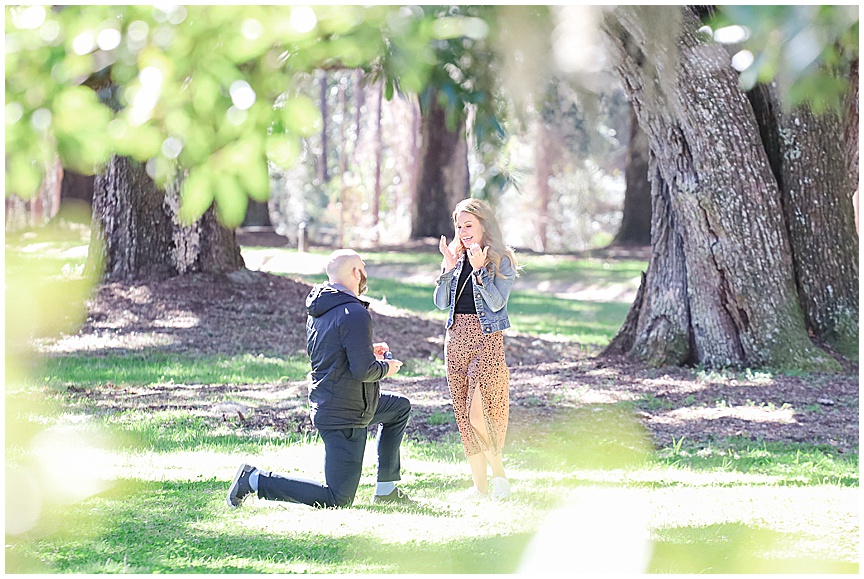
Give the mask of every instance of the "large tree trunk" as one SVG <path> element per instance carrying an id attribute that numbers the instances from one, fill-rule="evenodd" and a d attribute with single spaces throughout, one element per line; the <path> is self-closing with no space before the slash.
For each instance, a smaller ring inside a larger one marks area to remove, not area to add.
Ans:
<path id="1" fill-rule="evenodd" d="M 656 160 L 651 156 L 652 218 L 652 255 L 635 300 L 627 319 L 606 350 L 606 354 L 629 354 L 653 366 L 678 365 L 694 361 L 693 334 L 687 292 L 687 270 L 683 242 L 678 231 L 679 226 L 672 211 L 670 189 L 660 173 Z"/>
<path id="2" fill-rule="evenodd" d="M 859 158 L 860 154 L 859 145 L 859 62 L 857 58 L 852 63 L 849 77 L 850 89 L 847 97 L 845 125 L 845 155 L 851 181 L 855 187 L 853 198 L 856 233 L 859 227 L 859 211 L 858 207 L 859 191 Z"/>
<path id="3" fill-rule="evenodd" d="M 651 243 L 652 205 L 651 185 L 648 180 L 648 162 L 649 154 L 648 139 L 644 132 L 640 129 L 635 111 L 630 107 L 630 136 L 628 146 L 625 173 L 626 186 L 621 226 L 611 245 L 624 246 L 643 246 Z"/>
<path id="4" fill-rule="evenodd" d="M 201 219 L 190 225 L 183 225 L 177 217 L 179 210 L 179 180 L 165 192 L 159 189 L 146 172 L 144 165 L 124 157 L 114 156 L 104 173 L 97 176 L 94 183 L 93 212 L 89 263 L 90 267 L 104 266 L 104 281 L 113 281 L 171 277 L 176 275 L 197 272 L 226 273 L 245 267 L 233 230 L 227 229 L 218 223 L 214 208 L 209 209 Z"/>
<path id="5" fill-rule="evenodd" d="M 656 173 L 663 181 L 653 183 L 654 210 L 669 215 L 663 222 L 669 231 L 652 231 L 653 251 L 645 293 L 639 311 L 641 331 L 636 332 L 629 354 L 648 361 L 679 360 L 712 367 L 735 366 L 819 369 L 838 367 L 834 361 L 809 341 L 796 289 L 790 245 L 786 235 L 778 187 L 768 163 L 751 106 L 740 89 L 724 47 L 704 42 L 698 34 L 699 20 L 686 8 L 627 6 L 605 13 L 603 28 L 619 56 L 618 69 L 656 161 Z M 687 353 L 679 351 L 683 339 L 682 316 L 665 326 L 647 322 L 666 319 L 658 304 L 669 304 L 671 299 L 683 301 L 689 313 Z M 668 269 L 657 262 L 663 259 L 679 272 L 666 281 L 651 285 L 652 267 L 659 276 Z M 679 30 L 669 43 L 657 42 L 657 29 Z M 668 191 L 668 211 L 658 199 Z"/>
<path id="6" fill-rule="evenodd" d="M 459 122 L 454 130 L 448 130 L 445 110 L 438 102 L 436 93 L 431 96 L 429 110 L 421 118 L 421 138 L 419 175 L 416 200 L 412 212 L 412 225 L 411 238 L 438 237 L 442 235 L 452 236 L 454 232 L 451 214 L 454 206 L 459 201 L 470 196 L 470 190 L 467 157 L 467 143 L 464 127 L 464 120 Z"/>
<path id="7" fill-rule="evenodd" d="M 852 197 L 855 187 L 851 181 L 843 139 L 837 139 L 843 130 L 840 118 L 833 111 L 814 115 L 808 106 L 802 105 L 789 112 L 783 112 L 775 87 L 761 84 L 749 94 L 772 169 L 780 189 L 787 229 L 791 245 L 798 292 L 807 325 L 812 335 L 829 343 L 845 356 L 858 355 L 858 238 L 855 227 Z"/>
<path id="8" fill-rule="evenodd" d="M 420 128 L 421 126 L 421 113 L 419 104 L 416 98 L 412 98 L 411 135 L 411 156 L 412 162 L 410 168 L 410 173 L 409 196 L 412 208 L 417 206 L 417 193 L 419 185 L 420 154 L 421 140 Z"/>
<path id="9" fill-rule="evenodd" d="M 347 196 L 347 187 L 346 178 L 349 165 L 348 161 L 349 153 L 349 149 L 346 130 L 346 125 L 348 122 L 348 114 L 349 110 L 347 96 L 347 89 L 348 79 L 346 78 L 344 83 L 340 83 L 339 94 L 339 106 L 341 111 L 339 156 L 340 162 L 340 183 L 338 207 L 339 211 L 338 232 L 338 245 L 344 248 L 345 232 L 345 207 Z"/>

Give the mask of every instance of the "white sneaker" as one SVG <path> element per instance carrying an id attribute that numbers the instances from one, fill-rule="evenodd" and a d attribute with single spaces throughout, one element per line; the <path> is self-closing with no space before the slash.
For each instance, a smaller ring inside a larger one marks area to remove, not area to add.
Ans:
<path id="1" fill-rule="evenodd" d="M 459 502 L 478 502 L 487 499 L 489 495 L 488 493 L 483 493 L 475 486 L 470 487 L 470 488 L 454 493 L 453 498 Z"/>
<path id="2" fill-rule="evenodd" d="M 510 495 L 510 485 L 508 480 L 503 477 L 493 477 L 490 482 L 491 488 L 491 497 L 496 500 L 508 499 Z"/>

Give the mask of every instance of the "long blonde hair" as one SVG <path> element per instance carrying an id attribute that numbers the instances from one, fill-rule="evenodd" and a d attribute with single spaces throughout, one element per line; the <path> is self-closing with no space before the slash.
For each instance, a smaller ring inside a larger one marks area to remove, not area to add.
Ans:
<path id="1" fill-rule="evenodd" d="M 469 198 L 461 201 L 457 204 L 452 214 L 452 219 L 455 227 L 459 212 L 466 212 L 475 216 L 480 222 L 484 231 L 481 245 L 489 247 L 486 264 L 492 262 L 495 266 L 496 275 L 503 276 L 500 272 L 500 263 L 503 256 L 508 257 L 517 276 L 519 275 L 519 266 L 513 249 L 505 245 L 499 224 L 491 207 L 484 201 L 474 198 Z M 457 230 L 456 235 L 449 247 L 459 259 L 466 249 L 463 245 Z"/>

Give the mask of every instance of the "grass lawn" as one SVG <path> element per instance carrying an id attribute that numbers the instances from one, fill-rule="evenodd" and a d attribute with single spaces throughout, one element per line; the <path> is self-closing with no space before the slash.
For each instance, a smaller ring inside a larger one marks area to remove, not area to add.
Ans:
<path id="1" fill-rule="evenodd" d="M 237 511 L 226 507 L 225 494 L 238 465 L 245 461 L 270 471 L 321 479 L 324 447 L 316 437 L 273 428 L 246 429 L 230 416 L 206 418 L 189 410 L 204 386 L 224 386 L 212 403 L 239 404 L 261 396 L 261 385 L 290 385 L 305 378 L 307 359 L 251 356 L 196 357 L 143 352 L 135 355 L 69 356 L 30 363 L 28 380 L 9 380 L 6 385 L 6 573 L 419 573 L 606 572 L 641 573 L 857 573 L 859 569 L 859 480 L 857 447 L 844 452 L 808 443 L 768 443 L 730 437 L 698 443 L 681 439 L 657 449 L 632 433 L 633 425 L 622 417 L 633 411 L 633 402 L 609 403 L 610 413 L 597 413 L 590 429 L 578 421 L 540 420 L 509 432 L 505 463 L 513 488 L 513 498 L 501 503 L 460 503 L 452 496 L 471 483 L 457 435 L 434 443 L 419 437 L 403 444 L 403 487 L 422 504 L 413 509 L 369 505 L 375 477 L 375 451 L 370 439 L 355 507 L 327 510 L 250 499 Z M 607 344 L 628 311 L 627 302 L 566 300 L 539 289 L 544 282 L 570 281 L 585 286 L 626 284 L 645 264 L 526 255 L 524 287 L 514 292 L 510 308 L 515 329 L 528 334 L 558 334 L 586 344 Z M 422 314 L 432 313 L 429 283 L 383 277 L 370 280 L 371 296 Z M 366 254 L 367 264 L 418 272 L 437 269 L 435 254 Z M 51 275 L 69 275 L 83 264 L 79 243 L 40 248 Z M 170 388 L 179 404 L 155 405 L 145 397 L 154 386 Z M 429 417 L 430 424 L 446 424 L 453 416 L 438 413 Z M 407 376 L 431 373 L 418 363 Z M 276 407 L 287 400 L 267 400 Z"/>
<path id="2" fill-rule="evenodd" d="M 629 302 L 577 299 L 565 299 L 553 292 L 540 289 L 553 282 L 560 286 L 590 287 L 632 284 L 647 267 L 644 262 L 628 260 L 579 259 L 569 256 L 545 256 L 529 255 L 522 258 L 523 272 L 516 281 L 508 306 L 513 330 L 530 334 L 563 337 L 589 347 L 607 345 L 625 318 L 630 306 Z M 440 257 L 429 253 L 399 254 L 371 252 L 363 254 L 370 275 L 368 296 L 375 299 L 384 299 L 391 305 L 417 313 L 444 320 L 447 314 L 433 305 L 434 275 L 440 265 Z M 325 274 L 299 273 L 299 277 L 310 283 L 319 283 L 326 280 Z M 378 277 L 374 275 L 376 271 L 389 272 L 397 269 L 403 273 L 397 277 Z M 275 251 L 284 256 L 298 255 L 296 250 L 275 250 L 267 248 L 269 255 Z M 427 278 L 422 281 L 410 281 L 425 274 Z"/>
<path id="3" fill-rule="evenodd" d="M 416 442 L 405 444 L 403 487 L 423 504 L 414 510 L 369 505 L 374 479 L 374 448 L 370 441 L 356 507 L 326 511 L 250 498 L 238 511 L 225 506 L 225 491 L 240 461 L 292 475 L 320 477 L 323 447 L 317 440 L 286 437 L 255 441 L 239 436 L 206 435 L 175 416 L 142 410 L 81 423 L 79 413 L 67 411 L 56 416 L 56 448 L 46 485 L 78 484 L 100 492 L 67 505 L 47 502 L 42 524 L 28 534 L 6 538 L 7 571 L 61 573 L 502 573 L 552 570 L 678 573 L 857 572 L 857 457 L 829 461 L 823 449 L 802 445 L 754 446 L 732 440 L 699 455 L 683 446 L 645 454 L 628 464 L 599 466 L 583 457 L 563 455 L 555 445 L 512 445 L 506 460 L 515 496 L 505 503 L 459 504 L 450 495 L 470 484 L 457 440 L 434 445 Z M 78 450 L 76 459 L 61 452 L 70 445 Z M 83 459 L 89 468 L 75 471 L 73 462 Z"/>
<path id="4" fill-rule="evenodd" d="M 374 445 L 368 445 L 360 491 L 354 509 L 320 510 L 250 498 L 238 511 L 225 506 L 225 493 L 238 464 L 244 461 L 276 472 L 320 479 L 324 448 L 316 438 L 278 431 L 245 431 L 231 422 L 213 423 L 181 408 L 162 408 L 130 398 L 124 411 L 112 411 L 96 398 L 77 396 L 74 404 L 65 389 L 144 389 L 155 383 L 195 392 L 189 385 L 217 381 L 239 386 L 225 401 L 255 397 L 254 385 L 302 379 L 306 371 L 302 360 L 278 360 L 255 356 L 200 358 L 163 356 L 68 357 L 46 362 L 34 383 L 7 392 L 7 416 L 24 429 L 40 429 L 35 453 L 15 444 L 17 436 L 7 437 L 7 489 L 22 500 L 10 512 L 40 502 L 33 489 L 43 492 L 41 522 L 25 534 L 6 535 L 6 572 L 83 573 L 440 573 L 582 572 L 717 573 L 858 572 L 858 456 L 808 444 L 758 444 L 746 439 L 697 444 L 682 440 L 660 449 L 648 448 L 611 417 L 608 426 L 586 432 L 576 423 L 549 421 L 512 434 L 505 460 L 515 495 L 507 503 L 457 503 L 451 496 L 470 484 L 457 436 L 436 444 L 415 440 L 404 444 L 402 486 L 423 504 L 414 510 L 369 505 L 374 482 Z M 41 407 L 32 405 L 38 391 L 46 393 Z"/>

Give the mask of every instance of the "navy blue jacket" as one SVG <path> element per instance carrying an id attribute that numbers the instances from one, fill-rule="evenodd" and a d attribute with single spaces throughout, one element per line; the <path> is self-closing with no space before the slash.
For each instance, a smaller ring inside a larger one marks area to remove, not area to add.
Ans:
<path id="1" fill-rule="evenodd" d="M 312 368 L 309 394 L 312 422 L 318 429 L 363 428 L 370 423 L 376 410 L 380 396 L 379 380 L 387 374 L 389 367 L 386 361 L 376 361 L 373 350 L 373 334 L 371 316 L 367 309 L 369 304 L 326 283 L 314 287 L 307 298 L 307 350 Z"/>

